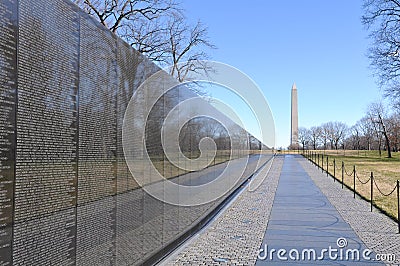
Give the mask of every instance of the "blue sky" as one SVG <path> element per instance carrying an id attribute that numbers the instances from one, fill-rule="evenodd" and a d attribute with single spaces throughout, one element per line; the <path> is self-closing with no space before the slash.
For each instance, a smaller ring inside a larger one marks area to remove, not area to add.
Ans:
<path id="1" fill-rule="evenodd" d="M 351 125 L 363 116 L 369 103 L 381 98 L 382 93 L 375 83 L 366 53 L 370 43 L 367 31 L 361 23 L 362 9 L 362 0 L 342 0 L 332 1 L 310 0 L 297 1 L 293 0 L 285 1 L 258 0 L 243 2 L 223 0 L 211 0 L 193 1 L 187 0 L 182 3 L 189 20 L 195 22 L 199 19 L 208 26 L 210 40 L 219 48 L 211 51 L 211 59 L 229 64 L 241 70 L 253 79 L 264 92 L 274 116 L 276 129 L 276 147 L 285 147 L 289 145 L 290 133 L 290 92 L 293 82 L 297 84 L 299 99 L 299 126 L 308 127 L 330 121 L 341 121 Z"/>

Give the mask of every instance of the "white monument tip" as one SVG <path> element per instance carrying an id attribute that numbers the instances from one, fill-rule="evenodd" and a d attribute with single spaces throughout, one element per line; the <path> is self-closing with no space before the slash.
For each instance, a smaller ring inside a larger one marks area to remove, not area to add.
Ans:
<path id="1" fill-rule="evenodd" d="M 294 82 L 292 86 L 292 90 L 297 90 L 297 88 L 295 82 Z"/>

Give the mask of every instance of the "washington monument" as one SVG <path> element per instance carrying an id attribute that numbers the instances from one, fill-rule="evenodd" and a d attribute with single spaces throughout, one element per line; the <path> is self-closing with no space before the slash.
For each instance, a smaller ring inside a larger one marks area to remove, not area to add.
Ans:
<path id="1" fill-rule="evenodd" d="M 297 90 L 296 85 L 294 82 L 292 87 L 291 94 L 291 135 L 290 148 L 294 149 L 298 147 L 298 109 Z"/>

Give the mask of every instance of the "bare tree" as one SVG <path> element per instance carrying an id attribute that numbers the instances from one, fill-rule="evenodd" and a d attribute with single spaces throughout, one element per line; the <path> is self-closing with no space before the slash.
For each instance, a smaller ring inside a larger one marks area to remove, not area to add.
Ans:
<path id="1" fill-rule="evenodd" d="M 370 36 L 374 42 L 369 51 L 369 57 L 371 61 L 371 65 L 375 70 L 377 77 L 378 75 L 380 85 L 385 88 L 386 95 L 396 102 L 400 102 L 400 79 L 399 81 L 400 70 L 400 0 L 364 0 L 364 8 L 365 12 L 362 18 L 363 23 L 371 33 Z"/>
<path id="2" fill-rule="evenodd" d="M 330 131 L 329 124 L 327 123 L 325 123 L 320 126 L 321 130 L 321 138 L 323 145 L 324 150 L 326 150 L 330 135 Z"/>
<path id="3" fill-rule="evenodd" d="M 165 14 L 166 12 L 177 8 L 177 4 L 171 0 L 75 0 L 74 2 L 89 14 L 93 16 L 103 25 L 118 35 L 119 35 L 121 29 L 131 26 L 133 21 L 144 18 L 148 21 L 156 19 Z"/>
<path id="4" fill-rule="evenodd" d="M 122 38 L 135 49 L 163 67 L 171 65 L 170 74 L 177 78 L 180 82 L 184 81 L 192 71 L 211 71 L 210 67 L 202 62 L 210 58 L 204 50 L 216 48 L 207 38 L 208 33 L 207 28 L 199 21 L 193 27 L 187 23 L 182 11 L 175 0 L 74 0 L 83 10 L 90 14 L 111 31 Z"/>
<path id="5" fill-rule="evenodd" d="M 324 124 L 323 125 L 323 131 L 326 139 L 328 139 L 332 150 L 334 147 L 337 151 L 338 150 L 340 142 L 342 142 L 347 131 L 347 125 L 341 122 L 340 122 L 334 121 L 336 122 L 328 122 Z"/>
<path id="6" fill-rule="evenodd" d="M 361 130 L 358 122 L 350 128 L 351 136 L 350 134 L 349 140 L 350 140 L 349 142 L 354 150 L 360 150 L 361 148 Z"/>
<path id="7" fill-rule="evenodd" d="M 376 134 L 380 141 L 382 135 L 383 135 L 385 139 L 386 147 L 388 154 L 388 158 L 392 158 L 391 153 L 390 141 L 388 135 L 386 123 L 386 113 L 383 104 L 380 102 L 373 102 L 375 103 L 371 103 L 368 107 L 368 115 L 370 119 L 374 126 Z M 380 144 L 379 146 L 379 151 L 380 149 Z"/>
<path id="8" fill-rule="evenodd" d="M 360 133 L 361 137 L 361 143 L 363 143 L 366 150 L 371 150 L 371 147 L 374 135 L 374 128 L 372 123 L 368 116 L 366 116 L 357 121 L 356 125 Z"/>
<path id="9" fill-rule="evenodd" d="M 315 149 L 316 151 L 322 132 L 322 128 L 320 127 L 314 126 L 310 128 L 310 136 L 314 151 Z"/>
<path id="10" fill-rule="evenodd" d="M 387 119 L 387 129 L 391 145 L 391 146 L 395 152 L 399 151 L 400 143 L 400 115 L 398 112 L 390 115 Z"/>
<path id="11" fill-rule="evenodd" d="M 91 15 L 103 25 L 130 44 L 136 50 L 144 54 L 153 61 L 160 62 L 164 60 L 164 52 L 167 41 L 165 38 L 166 25 L 166 21 L 173 13 L 180 12 L 178 5 L 174 0 L 73 0 L 79 6 L 87 13 Z"/>
<path id="12" fill-rule="evenodd" d="M 208 55 L 203 50 L 204 47 L 214 49 L 216 47 L 208 40 L 207 33 L 207 29 L 199 20 L 194 27 L 190 27 L 185 21 L 184 17 L 179 14 L 175 14 L 173 18 L 169 22 L 167 29 L 168 47 L 164 50 L 166 57 L 165 63 L 171 66 L 170 74 L 175 77 L 181 82 L 187 79 L 189 72 L 205 71 L 209 71 L 211 70 L 208 65 L 202 62 L 202 60 L 208 59 Z"/>
<path id="13" fill-rule="evenodd" d="M 303 151 L 305 150 L 309 143 L 311 138 L 311 131 L 309 129 L 302 127 L 301 126 L 298 130 L 298 140 L 299 142 L 302 146 Z"/>
<path id="14" fill-rule="evenodd" d="M 340 142 L 343 142 L 348 130 L 348 126 L 344 123 L 335 121 L 336 122 L 332 122 L 332 129 L 333 131 L 331 132 L 332 136 L 332 140 L 336 150 L 338 150 L 338 149 Z"/>
<path id="15" fill-rule="evenodd" d="M 325 136 L 329 141 L 330 147 L 330 149 L 333 149 L 334 145 L 334 141 L 335 137 L 334 132 L 335 131 L 333 121 L 332 123 L 331 121 L 324 124 L 323 125 L 324 132 Z"/>

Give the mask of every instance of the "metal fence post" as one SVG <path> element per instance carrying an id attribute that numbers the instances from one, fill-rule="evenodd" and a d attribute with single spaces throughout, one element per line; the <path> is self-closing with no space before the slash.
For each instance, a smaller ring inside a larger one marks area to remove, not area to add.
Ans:
<path id="1" fill-rule="evenodd" d="M 335 183 L 336 181 L 336 163 L 334 158 L 333 163 L 334 167 L 333 165 L 334 169 L 334 173 L 333 175 L 334 179 L 333 177 Z"/>
<path id="2" fill-rule="evenodd" d="M 342 181 L 341 179 L 342 186 L 342 190 L 344 186 L 343 182 L 344 184 L 344 163 L 342 160 Z"/>
<path id="3" fill-rule="evenodd" d="M 353 198 L 355 198 L 356 190 L 356 181 L 355 183 L 356 179 L 355 181 L 356 175 L 356 169 L 354 164 L 353 169 L 353 186 L 354 184 L 353 191 Z"/>
<path id="4" fill-rule="evenodd" d="M 317 165 L 319 168 L 319 159 L 320 155 L 318 153 L 318 158 Z"/>
<path id="5" fill-rule="evenodd" d="M 321 170 L 323 173 L 324 169 L 324 154 L 322 154 L 322 160 L 321 160 L 322 162 L 322 166 Z"/>
<path id="6" fill-rule="evenodd" d="M 373 211 L 373 177 L 374 179 L 373 174 L 373 172 L 371 172 L 371 179 L 370 177 L 371 181 L 371 189 L 370 187 L 371 191 L 370 194 L 371 198 L 370 202 L 371 212 Z"/>
<path id="7" fill-rule="evenodd" d="M 327 155 L 326 164 L 326 170 L 327 178 L 329 175 L 329 159 L 327 158 L 329 158 Z"/>
<path id="8" fill-rule="evenodd" d="M 398 214 L 397 218 L 398 222 L 398 231 L 400 235 L 400 195 L 399 190 L 400 184 L 398 183 L 400 183 L 398 179 L 397 181 L 397 198 Z"/>

